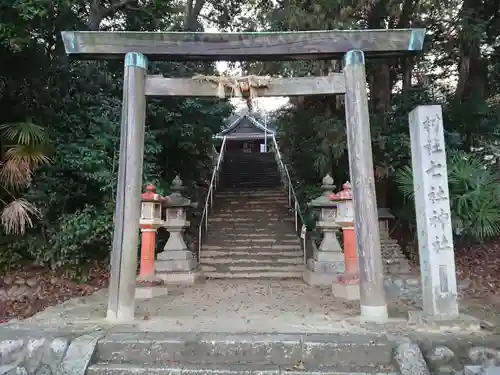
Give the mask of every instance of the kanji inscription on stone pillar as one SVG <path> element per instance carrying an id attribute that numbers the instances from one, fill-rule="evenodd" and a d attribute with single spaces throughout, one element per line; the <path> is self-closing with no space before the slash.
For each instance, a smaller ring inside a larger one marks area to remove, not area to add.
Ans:
<path id="1" fill-rule="evenodd" d="M 412 163 L 417 224 L 424 313 L 437 318 L 450 318 L 458 316 L 457 290 L 450 207 L 442 114 L 441 106 L 437 105 L 417 106 L 409 115 L 412 157 Z"/>

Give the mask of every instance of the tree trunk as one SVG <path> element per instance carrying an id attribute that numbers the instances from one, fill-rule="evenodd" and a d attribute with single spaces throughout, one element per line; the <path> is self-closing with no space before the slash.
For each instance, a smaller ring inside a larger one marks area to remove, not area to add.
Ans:
<path id="1" fill-rule="evenodd" d="M 472 99 L 476 100 L 484 98 L 487 75 L 487 69 L 485 63 L 481 57 L 480 47 L 482 42 L 481 35 L 477 30 L 483 24 L 488 20 L 481 19 L 482 9 L 482 3 L 476 0 L 464 0 L 462 11 L 463 26 L 461 32 L 459 72 L 459 77 L 455 94 L 458 101 L 463 101 Z"/>

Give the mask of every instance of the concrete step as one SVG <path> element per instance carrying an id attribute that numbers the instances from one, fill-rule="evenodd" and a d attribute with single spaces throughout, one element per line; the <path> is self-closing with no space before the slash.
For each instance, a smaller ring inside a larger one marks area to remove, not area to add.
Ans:
<path id="1" fill-rule="evenodd" d="M 98 342 L 93 358 L 91 368 L 87 374 L 100 374 L 96 370 L 108 366 L 118 368 L 124 364 L 143 367 L 156 366 L 163 367 L 165 373 L 169 373 L 164 366 L 180 366 L 187 369 L 191 365 L 210 368 L 206 365 L 280 365 L 288 368 L 302 362 L 305 367 L 332 366 L 384 366 L 388 371 L 392 371 L 393 351 L 395 344 L 382 335 L 367 334 L 275 334 L 185 333 L 153 332 L 142 332 L 140 333 L 109 333 Z"/>
<path id="2" fill-rule="evenodd" d="M 364 366 L 360 367 L 355 365 L 325 366 L 300 370 L 294 370 L 292 366 L 264 365 L 201 365 L 185 365 L 181 366 L 173 364 L 166 363 L 162 364 L 141 365 L 139 364 L 99 364 L 90 366 L 87 371 L 87 375 L 162 375 L 170 374 L 197 375 L 279 375 L 283 374 L 292 375 L 302 375 L 306 374 L 331 375 L 397 375 L 396 369 L 391 368 L 389 372 L 387 366 Z"/>

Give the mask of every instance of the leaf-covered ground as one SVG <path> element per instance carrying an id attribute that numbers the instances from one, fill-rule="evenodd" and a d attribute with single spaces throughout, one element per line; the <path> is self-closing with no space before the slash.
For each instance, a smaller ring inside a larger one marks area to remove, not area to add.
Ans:
<path id="1" fill-rule="evenodd" d="M 108 265 L 96 262 L 90 269 L 85 282 L 72 281 L 71 279 L 60 272 L 49 272 L 43 268 L 31 266 L 17 271 L 13 271 L 0 278 L 0 323 L 4 323 L 11 319 L 22 319 L 33 315 L 49 306 L 55 305 L 74 297 L 89 295 L 106 286 L 109 276 Z"/>
<path id="2" fill-rule="evenodd" d="M 13 318 L 21 319 L 31 316 L 49 306 L 57 304 L 73 297 L 88 295 L 107 285 L 109 270 L 106 264 L 96 263 L 91 269 L 89 276 L 85 282 L 78 282 L 72 281 L 61 273 L 52 273 L 38 267 L 30 267 L 8 273 L 0 279 L 0 322 L 5 322 Z M 500 326 L 500 241 L 493 243 L 458 249 L 456 253 L 457 277 L 468 285 L 462 300 L 461 307 L 469 313 L 493 322 Z"/>

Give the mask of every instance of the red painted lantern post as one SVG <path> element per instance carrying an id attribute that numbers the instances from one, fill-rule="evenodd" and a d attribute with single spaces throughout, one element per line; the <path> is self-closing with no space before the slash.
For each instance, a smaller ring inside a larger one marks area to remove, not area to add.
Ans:
<path id="1" fill-rule="evenodd" d="M 347 299 L 359 299 L 359 269 L 357 257 L 357 252 L 356 237 L 354 225 L 354 215 L 352 189 L 350 182 L 346 182 L 339 193 L 330 195 L 329 199 L 338 203 L 338 214 L 337 223 L 342 226 L 343 234 L 343 241 L 345 269 L 344 273 L 337 278 L 337 282 L 333 286 L 333 293 Z"/>
<path id="2" fill-rule="evenodd" d="M 142 205 L 141 210 L 140 226 L 141 234 L 141 245 L 140 268 L 138 279 L 138 283 L 151 283 L 156 284 L 161 283 L 161 280 L 156 278 L 154 265 L 155 259 L 156 240 L 157 230 L 164 222 L 161 218 L 162 212 L 162 206 L 165 199 L 160 195 L 156 193 L 156 188 L 152 185 L 148 185 L 145 192 L 141 196 Z"/>

